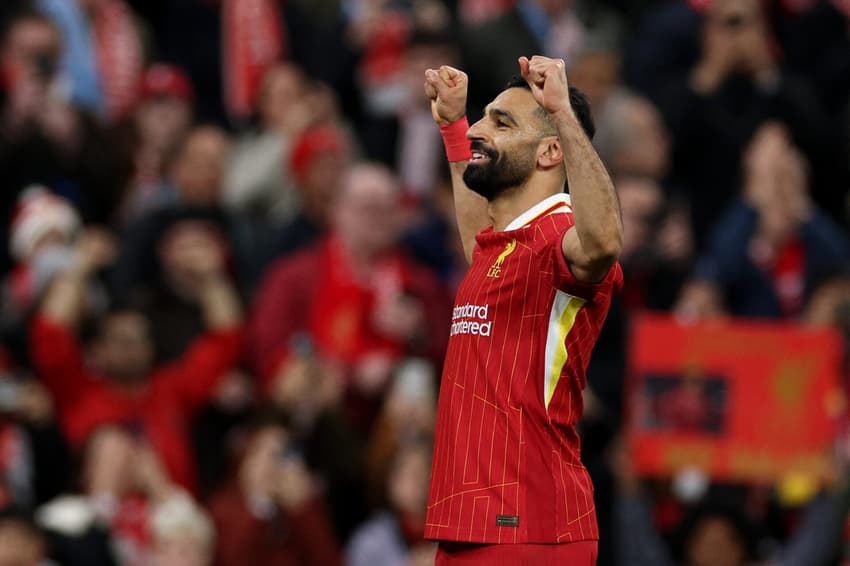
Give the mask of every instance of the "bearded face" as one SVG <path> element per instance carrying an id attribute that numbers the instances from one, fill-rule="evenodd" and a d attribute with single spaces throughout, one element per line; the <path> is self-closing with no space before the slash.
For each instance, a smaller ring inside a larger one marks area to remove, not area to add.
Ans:
<path id="1" fill-rule="evenodd" d="M 536 167 L 536 146 L 532 144 L 527 144 L 508 151 L 499 151 L 492 147 L 485 145 L 482 141 L 474 140 L 471 144 L 472 156 L 463 175 L 463 180 L 469 188 L 489 201 L 493 200 L 502 194 L 525 183 L 534 171 Z"/>

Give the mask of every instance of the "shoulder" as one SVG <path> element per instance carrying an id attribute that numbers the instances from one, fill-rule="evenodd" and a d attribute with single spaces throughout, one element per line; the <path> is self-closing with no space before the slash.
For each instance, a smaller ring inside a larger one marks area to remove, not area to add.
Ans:
<path id="1" fill-rule="evenodd" d="M 539 246 L 544 246 L 556 244 L 560 244 L 564 235 L 575 224 L 572 210 L 568 211 L 557 211 L 542 217 L 536 220 L 531 228 L 533 229 L 533 239 Z"/>
<path id="2" fill-rule="evenodd" d="M 322 252 L 323 248 L 321 244 L 315 244 L 297 251 L 273 261 L 266 271 L 263 278 L 266 284 L 295 277 L 306 275 L 314 275 L 321 262 L 323 256 Z"/>

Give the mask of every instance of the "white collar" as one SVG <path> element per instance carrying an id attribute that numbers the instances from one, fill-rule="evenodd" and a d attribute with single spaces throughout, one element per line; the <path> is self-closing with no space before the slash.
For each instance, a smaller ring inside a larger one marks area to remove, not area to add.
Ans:
<path id="1" fill-rule="evenodd" d="M 565 205 L 571 208 L 571 202 L 570 195 L 563 193 L 552 195 L 541 201 L 517 217 L 505 227 L 504 231 L 517 230 L 527 225 L 546 211 L 560 203 Z M 551 213 L 562 212 L 567 212 L 567 210 L 561 209 L 556 209 Z"/>

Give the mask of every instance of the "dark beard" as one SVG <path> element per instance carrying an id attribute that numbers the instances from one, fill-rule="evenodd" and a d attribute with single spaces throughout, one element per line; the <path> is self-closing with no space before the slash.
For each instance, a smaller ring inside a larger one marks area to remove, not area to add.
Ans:
<path id="1" fill-rule="evenodd" d="M 466 186 L 489 201 L 493 200 L 504 193 L 525 183 L 534 171 L 535 163 L 533 155 L 526 151 L 518 154 L 500 154 L 489 148 L 473 143 L 472 147 L 473 151 L 480 152 L 489 157 L 489 161 L 482 164 L 474 164 L 470 162 L 464 172 L 463 179 Z"/>

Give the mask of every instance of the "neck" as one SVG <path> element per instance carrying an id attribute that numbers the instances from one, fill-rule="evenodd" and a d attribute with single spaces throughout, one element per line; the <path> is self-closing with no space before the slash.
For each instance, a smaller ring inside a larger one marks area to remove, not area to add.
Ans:
<path id="1" fill-rule="evenodd" d="M 515 219 L 538 203 L 553 195 L 563 192 L 563 187 L 557 185 L 549 186 L 549 184 L 527 182 L 526 184 L 507 190 L 488 203 L 488 215 L 493 225 L 494 231 L 503 231 Z"/>

